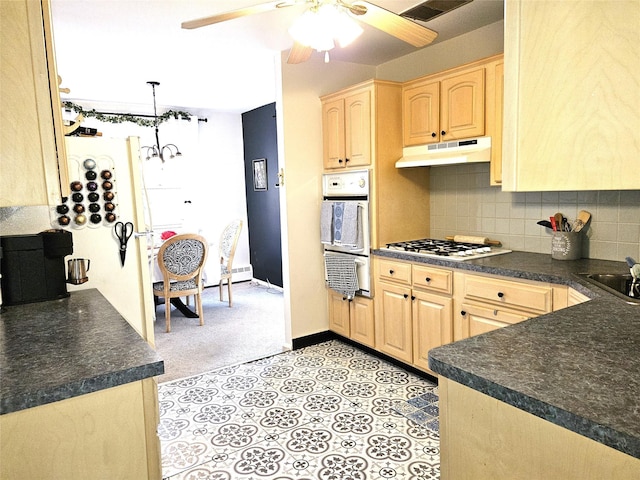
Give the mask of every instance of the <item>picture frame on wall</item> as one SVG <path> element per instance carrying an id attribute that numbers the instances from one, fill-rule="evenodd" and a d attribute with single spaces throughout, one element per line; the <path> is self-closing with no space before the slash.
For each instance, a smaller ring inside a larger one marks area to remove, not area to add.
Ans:
<path id="1" fill-rule="evenodd" d="M 254 191 L 266 191 L 268 187 L 267 180 L 267 167 L 266 158 L 253 160 L 253 179 Z"/>

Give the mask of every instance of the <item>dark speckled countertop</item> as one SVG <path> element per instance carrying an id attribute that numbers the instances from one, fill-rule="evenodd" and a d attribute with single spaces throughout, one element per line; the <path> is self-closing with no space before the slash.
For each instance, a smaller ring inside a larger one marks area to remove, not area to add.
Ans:
<path id="1" fill-rule="evenodd" d="M 625 301 L 581 280 L 575 273 L 629 273 L 625 262 L 584 259 L 573 261 L 552 260 L 550 255 L 518 252 L 464 262 L 424 259 L 398 252 L 375 250 L 374 255 L 413 261 L 457 269 L 567 285 L 590 297 L 591 301 L 528 320 L 518 324 L 433 349 L 429 353 L 429 367 L 438 374 L 635 457 L 640 459 L 640 305 L 629 305 Z"/>
<path id="2" fill-rule="evenodd" d="M 69 298 L 51 301 L 4 307 L 0 319 L 0 414 L 5 414 L 160 375 L 164 372 L 164 363 L 156 353 L 96 289 L 72 292 Z"/>

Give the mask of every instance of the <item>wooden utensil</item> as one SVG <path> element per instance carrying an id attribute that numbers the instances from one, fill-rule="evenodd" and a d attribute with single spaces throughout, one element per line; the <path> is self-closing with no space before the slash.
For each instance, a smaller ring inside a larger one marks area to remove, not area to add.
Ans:
<path id="1" fill-rule="evenodd" d="M 563 231 L 563 229 L 564 217 L 562 213 L 555 213 L 554 218 L 557 232 L 558 231 Z"/>
<path id="2" fill-rule="evenodd" d="M 463 243 L 472 243 L 490 245 L 501 245 L 501 242 L 498 240 L 492 240 L 486 237 L 475 236 L 461 235 L 456 235 L 454 236 L 449 236 L 445 237 L 446 240 L 458 242 Z"/>
<path id="3" fill-rule="evenodd" d="M 577 232 L 581 231 L 591 218 L 591 214 L 587 211 L 581 210 L 578 214 L 578 216 L 573 228 L 572 232 Z"/>

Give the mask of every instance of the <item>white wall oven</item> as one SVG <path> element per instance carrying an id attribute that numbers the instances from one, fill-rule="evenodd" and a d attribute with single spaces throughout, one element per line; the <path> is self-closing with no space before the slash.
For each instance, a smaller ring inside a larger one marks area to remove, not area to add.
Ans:
<path id="1" fill-rule="evenodd" d="M 325 279 L 329 287 L 348 297 L 355 295 L 372 297 L 370 260 L 369 195 L 369 170 L 359 170 L 324 174 L 322 180 L 323 198 L 321 216 L 321 242 L 324 247 L 325 269 Z"/>

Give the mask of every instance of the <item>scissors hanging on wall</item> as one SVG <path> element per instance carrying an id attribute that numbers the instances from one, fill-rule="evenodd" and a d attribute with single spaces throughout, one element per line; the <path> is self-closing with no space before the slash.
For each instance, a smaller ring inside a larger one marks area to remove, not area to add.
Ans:
<path id="1" fill-rule="evenodd" d="M 127 243 L 133 232 L 133 226 L 132 222 L 127 222 L 125 223 L 118 221 L 114 226 L 115 233 L 119 240 L 120 245 L 119 250 L 122 267 L 125 265 Z"/>

